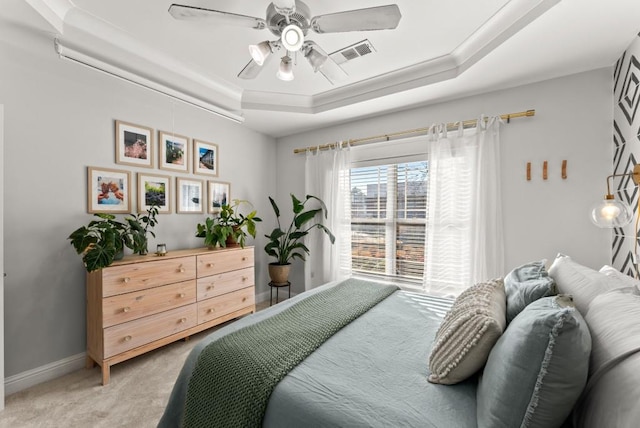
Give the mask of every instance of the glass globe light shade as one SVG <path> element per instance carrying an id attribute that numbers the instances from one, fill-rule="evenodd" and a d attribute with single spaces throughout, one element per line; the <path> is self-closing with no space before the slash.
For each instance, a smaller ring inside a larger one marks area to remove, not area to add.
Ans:
<path id="1" fill-rule="evenodd" d="M 633 215 L 631 208 L 626 203 L 617 200 L 611 195 L 607 195 L 604 200 L 594 206 L 591 212 L 591 221 L 597 226 L 603 228 L 612 228 L 625 226 L 630 223 Z"/>
<path id="2" fill-rule="evenodd" d="M 316 72 L 321 68 L 327 60 L 327 56 L 324 55 L 314 48 L 312 48 L 307 51 L 306 57 L 308 61 L 312 67 L 313 71 Z"/>

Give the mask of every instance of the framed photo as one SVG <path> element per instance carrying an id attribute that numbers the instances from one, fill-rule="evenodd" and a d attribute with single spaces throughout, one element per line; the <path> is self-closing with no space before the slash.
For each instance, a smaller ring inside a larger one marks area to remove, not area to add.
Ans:
<path id="1" fill-rule="evenodd" d="M 204 141 L 194 140 L 194 173 L 214 176 L 218 177 L 218 147 L 216 144 L 203 142 Z"/>
<path id="2" fill-rule="evenodd" d="M 230 183 L 224 182 L 208 181 L 208 199 L 207 197 L 208 205 L 207 212 L 212 214 L 216 214 L 220 213 L 222 205 L 226 205 L 230 204 Z"/>
<path id="3" fill-rule="evenodd" d="M 88 188 L 88 213 L 131 213 L 131 203 L 130 172 L 128 171 L 110 169 L 93 167 L 88 167 L 87 177 L 88 181 L 87 190 Z"/>
<path id="4" fill-rule="evenodd" d="M 162 175 L 151 175 L 139 173 L 137 174 L 138 181 L 138 212 L 145 212 L 155 203 L 158 207 L 158 213 L 171 213 L 171 177 Z"/>
<path id="5" fill-rule="evenodd" d="M 177 213 L 204 213 L 204 201 L 203 182 L 204 181 L 177 177 L 176 179 L 177 183 Z"/>
<path id="6" fill-rule="evenodd" d="M 159 149 L 160 154 L 159 159 L 159 169 L 183 172 L 189 172 L 189 164 L 190 140 L 188 137 L 164 131 L 159 131 Z"/>
<path id="7" fill-rule="evenodd" d="M 121 164 L 150 168 L 154 167 L 153 159 L 154 151 L 153 130 L 150 128 L 121 121 L 116 120 L 116 139 L 115 143 L 116 149 L 116 163 Z"/>

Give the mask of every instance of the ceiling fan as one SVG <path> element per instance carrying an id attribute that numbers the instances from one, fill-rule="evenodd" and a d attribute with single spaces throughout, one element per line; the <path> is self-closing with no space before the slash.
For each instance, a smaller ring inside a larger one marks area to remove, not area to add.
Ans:
<path id="1" fill-rule="evenodd" d="M 287 81 L 293 80 L 293 55 L 299 51 L 307 59 L 314 72 L 320 72 L 332 83 L 347 76 L 344 71 L 317 43 L 305 38 L 310 29 L 318 33 L 327 33 L 392 29 L 396 28 L 401 18 L 399 7 L 395 4 L 339 12 L 311 17 L 309 6 L 299 0 L 275 0 L 267 7 L 265 19 L 204 8 L 175 4 L 169 6 L 169 12 L 174 18 L 182 20 L 206 20 L 211 23 L 241 26 L 260 30 L 267 28 L 279 39 L 273 40 L 266 40 L 248 47 L 252 58 L 237 76 L 243 79 L 253 79 L 257 77 L 266 61 L 272 53 L 284 48 L 285 54 L 281 59 L 277 75 L 279 79 Z"/>

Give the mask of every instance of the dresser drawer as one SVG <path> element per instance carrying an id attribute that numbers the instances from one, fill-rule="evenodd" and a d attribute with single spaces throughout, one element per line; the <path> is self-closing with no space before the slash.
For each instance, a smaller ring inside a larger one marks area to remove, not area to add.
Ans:
<path id="1" fill-rule="evenodd" d="M 182 282 L 109 297 L 103 299 L 102 305 L 103 317 L 103 326 L 107 327 L 162 312 L 164 311 L 196 302 L 196 279 Z"/>
<path id="2" fill-rule="evenodd" d="M 254 266 L 254 252 L 253 248 L 247 248 L 235 250 L 218 252 L 214 249 L 208 254 L 201 254 L 197 256 L 197 274 L 198 278 L 212 275 L 224 272 L 242 269 Z"/>
<path id="3" fill-rule="evenodd" d="M 222 295 L 218 296 L 214 298 L 198 302 L 198 324 L 203 323 L 255 304 L 255 288 L 252 286 L 246 288 Z"/>
<path id="4" fill-rule="evenodd" d="M 244 288 L 254 285 L 254 267 L 214 275 L 197 279 L 197 298 L 199 301 Z"/>
<path id="5" fill-rule="evenodd" d="M 169 284 L 185 281 L 196 277 L 195 257 L 182 257 L 142 263 L 113 266 L 102 269 L 103 297 L 106 297 Z"/>
<path id="6" fill-rule="evenodd" d="M 108 358 L 112 356 L 135 348 L 195 326 L 197 322 L 196 304 L 192 304 L 121 324 L 104 329 L 104 358 Z"/>

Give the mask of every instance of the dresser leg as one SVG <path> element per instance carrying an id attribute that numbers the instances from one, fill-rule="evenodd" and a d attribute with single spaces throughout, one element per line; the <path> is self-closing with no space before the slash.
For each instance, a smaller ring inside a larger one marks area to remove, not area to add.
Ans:
<path id="1" fill-rule="evenodd" d="M 105 362 L 103 362 L 102 369 L 102 384 L 103 386 L 108 384 L 110 380 L 110 366 Z"/>
<path id="2" fill-rule="evenodd" d="M 86 363 L 85 365 L 86 369 L 92 369 L 95 365 L 95 361 L 89 356 L 87 356 L 86 359 Z"/>

